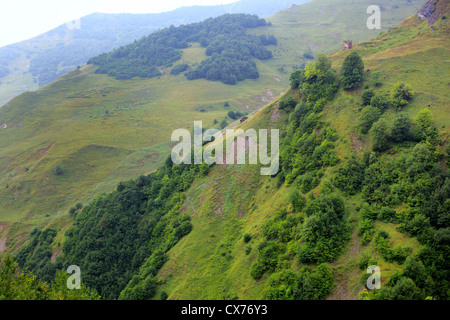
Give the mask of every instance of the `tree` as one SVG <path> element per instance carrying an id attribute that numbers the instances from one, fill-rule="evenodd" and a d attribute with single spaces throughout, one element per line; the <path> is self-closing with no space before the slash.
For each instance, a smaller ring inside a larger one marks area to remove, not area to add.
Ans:
<path id="1" fill-rule="evenodd" d="M 374 123 L 380 118 L 381 114 L 380 110 L 378 108 L 371 106 L 367 106 L 362 110 L 360 118 L 361 122 L 361 132 L 364 134 L 368 133 L 368 132 Z"/>
<path id="2" fill-rule="evenodd" d="M 385 121 L 381 120 L 379 120 L 379 121 L 375 123 L 370 131 L 371 134 L 374 140 L 373 145 L 373 150 L 376 151 L 381 152 L 386 150 L 389 149 L 389 142 L 388 127 Z"/>
<path id="3" fill-rule="evenodd" d="M 387 108 L 389 104 L 388 100 L 383 96 L 378 94 L 376 94 L 371 98 L 370 105 L 377 108 L 382 112 L 384 112 Z"/>
<path id="4" fill-rule="evenodd" d="M 408 104 L 408 103 L 414 96 L 414 92 L 409 84 L 406 84 L 402 82 L 398 82 L 391 91 L 390 96 L 390 101 L 393 107 L 397 110 L 401 110 L 402 107 Z"/>
<path id="5" fill-rule="evenodd" d="M 416 132 L 415 132 L 417 140 L 436 140 L 438 137 L 438 131 L 433 121 L 433 115 L 429 109 L 425 108 L 425 109 L 420 110 L 415 119 L 415 121 L 417 128 Z"/>
<path id="6" fill-rule="evenodd" d="M 362 98 L 362 105 L 365 106 L 371 104 L 371 100 L 375 93 L 372 89 L 369 89 L 364 91 L 361 98 Z"/>
<path id="7" fill-rule="evenodd" d="M 303 81 L 304 75 L 304 71 L 303 69 L 299 69 L 290 74 L 290 86 L 295 89 L 299 87 Z"/>
<path id="8" fill-rule="evenodd" d="M 391 140 L 398 143 L 399 142 L 407 141 L 411 139 L 412 137 L 411 131 L 412 123 L 411 119 L 403 115 L 401 115 L 395 119 L 392 130 L 391 135 Z"/>
<path id="9" fill-rule="evenodd" d="M 304 75 L 304 80 L 301 86 L 300 92 L 305 95 L 309 103 L 315 103 L 321 99 L 330 100 L 334 97 L 338 89 L 338 83 L 337 78 L 331 66 L 331 60 L 326 56 L 320 53 L 315 62 L 311 62 L 306 65 Z"/>
<path id="10" fill-rule="evenodd" d="M 294 109 L 297 103 L 296 99 L 294 98 L 290 95 L 288 95 L 288 96 L 282 99 L 279 103 L 279 108 L 282 109 Z"/>
<path id="11" fill-rule="evenodd" d="M 363 79 L 364 65 L 363 61 L 359 55 L 356 51 L 352 51 L 345 59 L 341 71 L 342 77 L 342 81 L 344 89 L 348 90 L 356 88 L 361 84 Z"/>
<path id="12" fill-rule="evenodd" d="M 378 87 L 382 85 L 382 83 L 380 79 L 381 75 L 381 72 L 380 71 L 376 71 L 372 73 L 372 84 L 376 87 Z"/>

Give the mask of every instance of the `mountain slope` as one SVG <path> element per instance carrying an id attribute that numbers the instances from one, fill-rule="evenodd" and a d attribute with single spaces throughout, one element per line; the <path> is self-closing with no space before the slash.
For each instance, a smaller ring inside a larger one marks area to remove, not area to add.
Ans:
<path id="1" fill-rule="evenodd" d="M 352 1 L 342 2 L 339 11 L 333 1 L 318 0 L 312 2 L 303 10 L 304 5 L 283 11 L 269 20 L 273 25 L 249 32 L 256 34 L 277 34 L 279 41 L 278 45 L 268 47 L 275 55 L 273 59 L 263 62 L 256 62 L 260 75 L 260 79 L 243 81 L 234 87 L 203 80 L 187 81 L 181 76 L 166 74 L 157 79 L 135 79 L 123 81 L 95 73 L 96 68 L 90 64 L 65 75 L 56 81 L 36 91 L 22 94 L 0 109 L 0 161 L 2 170 L 0 180 L 4 188 L 0 188 L 0 218 L 3 234 L 10 233 L 5 248 L 12 246 L 17 248 L 26 240 L 31 229 L 37 225 L 41 227 L 51 224 L 66 226 L 71 223 L 66 211 L 77 202 L 87 203 L 96 195 L 113 190 L 119 181 L 150 172 L 159 167 L 170 149 L 169 142 L 170 133 L 177 127 L 192 127 L 192 120 L 203 120 L 206 127 L 225 119 L 229 123 L 234 120 L 226 116 L 229 110 L 251 113 L 275 97 L 288 86 L 290 73 L 294 67 L 309 61 L 302 55 L 313 38 L 324 38 L 331 30 L 352 37 L 370 38 L 379 31 L 370 30 L 351 20 L 344 20 L 352 26 L 346 34 L 344 24 L 338 29 L 328 23 L 319 28 L 322 15 L 319 11 L 330 12 L 325 16 L 337 19 L 341 14 L 341 10 L 363 12 L 370 1 L 358 1 L 356 7 Z M 382 26 L 386 28 L 418 9 L 420 2 L 414 1 L 401 9 L 388 8 L 392 1 L 385 3 L 386 14 L 395 17 Z M 184 49 L 180 63 L 196 64 L 205 58 L 205 50 L 194 42 L 191 47 Z M 312 53 L 323 51 L 329 52 L 341 47 L 342 41 L 337 40 L 318 42 Z M 58 166 L 66 172 L 62 175 L 56 175 L 55 171 Z M 293 27 L 292 20 L 300 21 Z"/>
<path id="2" fill-rule="evenodd" d="M 251 267 L 259 258 L 258 247 L 266 240 L 264 226 L 276 217 L 280 209 L 286 208 L 289 215 L 306 219 L 303 210 L 299 215 L 291 203 L 290 193 L 304 185 L 300 182 L 279 186 L 276 179 L 259 176 L 257 168 L 250 166 L 224 166 L 216 165 L 206 178 L 196 179 L 187 193 L 187 199 L 182 210 L 192 217 L 193 230 L 169 251 L 169 258 L 158 274 L 161 284 L 157 294 L 168 294 L 169 299 L 260 299 L 267 296 L 268 287 L 277 285 L 276 276 L 269 272 L 259 280 L 253 280 Z M 376 39 L 357 44 L 353 50 L 362 55 L 368 75 L 364 76 L 364 83 L 378 94 L 386 95 L 397 82 L 405 81 L 413 86 L 416 96 L 399 114 L 413 118 L 426 106 L 431 111 L 442 142 L 436 145 L 436 154 L 447 155 L 438 160 L 436 170 L 446 170 L 448 160 L 449 114 L 450 98 L 448 94 L 448 65 L 450 54 L 448 21 L 442 17 L 432 26 L 415 15 Z M 346 214 L 353 231 L 342 256 L 331 262 L 336 284 L 328 299 L 356 299 L 363 288 L 365 269 L 359 269 L 360 261 L 371 258 L 381 268 L 382 286 L 389 288 L 387 281 L 392 274 L 403 269 L 402 263 L 389 260 L 379 252 L 374 239 L 365 245 L 361 244 L 362 238 L 357 232 L 361 225 L 362 204 L 366 200 L 359 191 L 353 196 L 346 194 L 334 185 L 339 170 L 355 156 L 357 160 L 363 162 L 365 151 L 369 156 L 374 140 L 372 136 L 358 134 L 362 89 L 346 92 L 341 89 L 334 100 L 327 104 L 321 114 L 321 122 L 335 130 L 339 139 L 334 143 L 341 164 L 323 170 L 320 184 L 302 196 L 309 202 L 312 194 L 316 197 L 323 190 L 331 190 L 344 199 Z M 420 254 L 427 268 L 433 268 L 425 257 L 429 240 L 411 235 L 403 222 L 389 223 L 380 218 L 374 224 L 374 233 L 384 230 L 388 233 L 393 245 L 410 248 L 412 254 Z M 279 108 L 279 97 L 262 109 L 241 127 L 246 128 L 286 128 L 288 114 Z M 285 255 L 279 256 L 275 273 L 288 269 L 298 272 L 308 264 L 300 262 L 289 254 L 290 250 L 297 252 L 295 243 L 288 242 Z M 387 165 L 411 154 L 414 144 L 405 143 L 400 145 L 393 144 L 388 153 L 383 152 L 378 155 L 380 163 Z M 334 67 L 340 68 L 349 51 L 339 51 L 330 55 Z M 405 216 L 414 207 L 406 201 L 392 207 Z M 432 223 L 442 234 L 448 229 L 448 216 L 441 212 L 441 224 Z M 381 118 L 391 124 L 399 113 L 389 108 Z M 369 74 L 381 72 L 382 86 L 373 86 Z M 280 281 L 279 293 L 288 295 L 288 288 L 294 290 L 286 277 L 286 282 Z M 411 295 L 406 299 L 414 299 L 414 283 L 404 292 Z M 448 15 L 448 4 L 441 12 L 441 16 Z M 448 264 L 444 264 L 442 273 L 448 275 Z M 251 241 L 245 240 L 244 234 L 251 234 Z M 426 216 L 432 217 L 433 213 L 427 211 Z M 297 95 L 294 90 L 286 94 Z M 325 128 L 317 128 L 318 133 Z M 439 184 L 449 184 L 441 180 Z M 438 185 L 432 186 L 438 190 Z"/>

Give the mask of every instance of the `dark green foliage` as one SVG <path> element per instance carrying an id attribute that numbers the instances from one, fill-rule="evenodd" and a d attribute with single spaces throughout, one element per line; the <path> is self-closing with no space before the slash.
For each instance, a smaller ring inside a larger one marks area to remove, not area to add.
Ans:
<path id="1" fill-rule="evenodd" d="M 56 229 L 49 228 L 42 230 L 35 228 L 32 232 L 30 242 L 26 245 L 22 247 L 15 257 L 15 259 L 21 269 L 30 271 L 42 280 L 49 283 L 54 280 L 55 276 L 57 270 L 63 268 L 63 263 L 61 259 L 58 259 L 56 263 L 52 263 L 51 259 L 53 251 L 51 245 L 57 233 Z"/>
<path id="2" fill-rule="evenodd" d="M 178 64 L 173 67 L 170 73 L 173 75 L 177 75 L 190 69 L 189 65 L 185 63 L 181 63 L 183 64 Z"/>
<path id="3" fill-rule="evenodd" d="M 299 253 L 300 261 L 307 263 L 315 263 L 328 262 L 332 261 L 338 257 L 342 251 L 346 242 L 349 238 L 349 227 L 344 218 L 345 211 L 343 201 L 337 196 L 333 194 L 331 195 L 321 193 L 315 200 L 309 201 L 305 210 L 308 216 L 302 227 L 301 236 L 301 245 Z"/>
<path id="4" fill-rule="evenodd" d="M 409 84 L 406 84 L 402 82 L 398 82 L 391 91 L 390 96 L 390 102 L 394 108 L 394 109 L 399 110 L 409 103 L 408 102 L 414 97 L 414 92 Z"/>
<path id="5" fill-rule="evenodd" d="M 299 87 L 302 83 L 304 78 L 304 69 L 299 69 L 290 74 L 290 86 L 295 89 Z"/>
<path id="6" fill-rule="evenodd" d="M 250 270 L 250 274 L 255 280 L 259 279 L 263 276 L 265 272 L 270 272 L 274 271 L 278 261 L 278 256 L 282 250 L 281 246 L 277 244 L 273 241 L 263 241 L 258 247 L 258 256 L 257 261 L 251 266 Z"/>
<path id="7" fill-rule="evenodd" d="M 188 81 L 203 78 L 212 81 L 220 81 L 226 84 L 233 85 L 240 81 L 247 79 L 255 79 L 259 76 L 254 59 L 266 60 L 272 58 L 272 52 L 266 49 L 264 46 L 276 44 L 276 39 L 272 36 L 255 36 L 246 33 L 247 29 L 265 26 L 266 22 L 254 15 L 236 14 L 232 15 L 228 14 L 215 18 L 211 18 L 199 23 L 190 24 L 167 28 L 153 33 L 129 45 L 90 59 L 88 63 L 99 65 L 96 73 L 105 73 L 120 79 L 129 79 L 136 76 L 149 78 L 162 75 L 156 67 L 162 66 L 166 67 L 179 60 L 182 55 L 181 49 L 187 48 L 191 42 L 199 42 L 206 50 L 207 58 L 201 62 L 197 68 L 188 71 L 188 66 L 184 64 L 177 65 L 172 70 L 172 74 L 178 74 L 185 71 Z"/>
<path id="8" fill-rule="evenodd" d="M 233 111 L 229 111 L 227 114 L 231 119 L 236 120 L 242 117 L 244 115 L 240 112 L 236 111 L 237 112 Z"/>
<path id="9" fill-rule="evenodd" d="M 297 104 L 297 100 L 293 97 L 289 95 L 280 100 L 279 105 L 279 109 L 285 109 L 290 110 L 294 109 Z"/>
<path id="10" fill-rule="evenodd" d="M 188 188 L 196 173 L 201 171 L 201 166 L 173 165 L 169 159 L 163 167 L 148 176 L 142 176 L 135 180 L 121 183 L 116 191 L 110 194 L 101 196 L 86 207 L 76 216 L 74 225 L 67 231 L 63 250 L 65 258 L 72 264 L 78 265 L 83 271 L 83 279 L 90 287 L 94 288 L 105 298 L 118 298 L 122 291 L 121 299 L 147 299 L 152 297 L 156 289 L 155 275 L 166 259 L 164 253 L 174 246 L 180 239 L 191 231 L 192 227 L 189 216 L 178 214 L 178 210 L 184 200 L 183 191 Z"/>
<path id="11" fill-rule="evenodd" d="M 343 63 L 341 71 L 342 77 L 342 82 L 344 89 L 348 90 L 358 88 L 362 82 L 363 78 L 364 67 L 364 63 L 359 55 L 356 51 L 352 51 L 345 59 Z"/>
<path id="12" fill-rule="evenodd" d="M 394 122 L 391 133 L 391 140 L 394 142 L 398 143 L 406 141 L 410 141 L 413 137 L 411 129 L 412 127 L 412 121 L 407 117 L 403 115 L 399 115 Z"/>
<path id="13" fill-rule="evenodd" d="M 244 242 L 247 243 L 252 239 L 252 236 L 250 234 L 246 233 L 243 238 Z"/>
<path id="14" fill-rule="evenodd" d="M 228 126 L 228 123 L 226 119 L 223 119 L 220 123 L 220 129 L 223 129 Z"/>
<path id="15" fill-rule="evenodd" d="M 380 80 L 381 76 L 381 72 L 380 71 L 376 71 L 372 73 L 372 84 L 376 87 L 378 87 L 382 85 L 381 78 Z"/>
<path id="16" fill-rule="evenodd" d="M 54 174 L 57 176 L 63 175 L 64 171 L 61 165 L 59 164 L 57 164 L 54 168 Z"/>
<path id="17" fill-rule="evenodd" d="M 376 236 L 374 240 L 375 242 L 375 246 L 378 252 L 380 252 L 382 256 L 386 261 L 391 262 L 395 261 L 400 264 L 402 264 L 411 252 L 411 248 L 398 246 L 398 245 L 392 248 L 390 246 L 390 239 L 389 235 L 385 232 L 380 231 Z"/>
<path id="18" fill-rule="evenodd" d="M 49 282 L 45 282 L 34 275 L 30 274 L 28 270 L 20 270 L 18 265 L 14 262 L 11 256 L 2 254 L 0 257 L 0 300 L 99 300 L 100 296 L 95 291 L 88 288 L 81 282 L 81 288 L 74 290 L 67 289 L 67 282 L 69 275 L 63 271 L 57 272 L 55 281 Z"/>
<path id="19" fill-rule="evenodd" d="M 371 98 L 375 96 L 375 92 L 371 89 L 364 91 L 361 97 L 362 101 L 362 105 L 365 106 L 371 104 Z"/>
<path id="20" fill-rule="evenodd" d="M 334 71 L 331 67 L 331 60 L 324 55 L 320 54 L 317 58 L 316 61 L 308 63 L 305 68 L 304 77 L 300 90 L 301 94 L 305 95 L 310 104 L 317 102 L 321 99 L 330 100 L 334 97 L 338 89 L 338 82 Z"/>
<path id="21" fill-rule="evenodd" d="M 287 216 L 286 212 L 284 209 L 278 212 L 277 211 L 277 216 L 269 220 L 264 224 L 262 232 L 265 237 L 269 240 L 277 240 L 283 243 L 286 243 L 295 238 L 295 229 L 299 221 L 298 219 L 291 215 Z"/>
<path id="22" fill-rule="evenodd" d="M 333 182 L 339 189 L 345 192 L 350 195 L 358 193 L 361 189 L 362 183 L 364 179 L 364 168 L 353 156 L 347 163 L 340 167 L 337 173 L 335 174 Z"/>
<path id="23" fill-rule="evenodd" d="M 382 152 L 390 148 L 389 141 L 388 126 L 386 122 L 382 120 L 379 120 L 379 121 L 375 123 L 370 131 L 371 134 L 373 138 L 373 147 L 372 147 L 374 151 Z"/>
<path id="24" fill-rule="evenodd" d="M 167 300 L 168 298 L 168 294 L 164 291 L 163 290 L 160 294 L 160 300 Z"/>
<path id="25" fill-rule="evenodd" d="M 383 112 L 388 108 L 389 104 L 388 100 L 382 95 L 378 94 L 376 94 L 371 98 L 370 103 L 371 106 L 377 108 L 382 112 Z"/>
<path id="26" fill-rule="evenodd" d="M 377 108 L 370 105 L 365 107 L 364 107 L 361 112 L 360 118 L 361 124 L 361 133 L 366 134 L 367 134 L 370 129 L 375 122 L 379 119 L 381 115 L 381 111 Z"/>
<path id="27" fill-rule="evenodd" d="M 306 203 L 306 199 L 302 197 L 298 191 L 299 190 L 294 189 L 291 193 L 289 197 L 289 200 L 295 212 L 301 212 L 303 209 Z"/>
<path id="28" fill-rule="evenodd" d="M 415 135 L 415 139 L 419 141 L 428 141 L 435 144 L 439 139 L 438 130 L 433 122 L 433 115 L 429 109 L 425 108 L 418 113 L 415 119 L 416 126 Z"/>
<path id="29" fill-rule="evenodd" d="M 331 268 L 326 264 L 320 264 L 316 269 L 312 270 L 308 268 L 303 268 L 300 273 L 296 273 L 290 270 L 282 270 L 281 272 L 271 275 L 268 281 L 268 287 L 265 292 L 265 299 L 272 300 L 317 300 L 324 299 L 334 286 L 334 278 Z"/>
<path id="30" fill-rule="evenodd" d="M 394 209 L 386 207 L 382 207 L 380 210 L 378 215 L 377 218 L 378 219 L 385 222 L 390 222 L 395 223 L 397 220 L 396 216 L 397 212 Z"/>

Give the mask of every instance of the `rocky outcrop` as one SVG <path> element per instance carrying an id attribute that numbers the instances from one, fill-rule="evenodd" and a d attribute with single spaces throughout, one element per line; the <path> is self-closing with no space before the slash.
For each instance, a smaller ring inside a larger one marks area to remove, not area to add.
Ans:
<path id="1" fill-rule="evenodd" d="M 421 20 L 429 19 L 429 25 L 431 25 L 443 15 L 442 10 L 439 10 L 439 7 L 444 4 L 439 2 L 445 2 L 445 0 L 430 0 L 418 11 L 417 15 Z"/>

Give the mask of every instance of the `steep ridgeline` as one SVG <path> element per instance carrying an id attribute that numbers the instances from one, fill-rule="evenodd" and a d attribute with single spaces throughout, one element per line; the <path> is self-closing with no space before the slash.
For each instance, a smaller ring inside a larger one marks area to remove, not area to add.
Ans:
<path id="1" fill-rule="evenodd" d="M 181 49 L 189 48 L 189 43 L 196 42 L 206 49 L 207 58 L 201 61 L 200 65 L 191 70 L 189 65 L 183 64 L 175 66 L 171 74 L 177 74 L 184 71 L 188 81 L 203 78 L 213 81 L 221 81 L 226 84 L 234 85 L 239 81 L 247 79 L 257 79 L 259 75 L 255 62 L 251 59 L 266 60 L 272 58 L 272 52 L 263 47 L 277 44 L 276 38 L 272 36 L 256 36 L 247 34 L 247 29 L 266 26 L 266 21 L 255 16 L 234 14 L 208 19 L 203 22 L 175 27 L 168 28 L 154 33 L 129 45 L 90 59 L 87 63 L 98 65 L 97 73 L 104 73 L 119 79 L 129 79 L 137 76 L 145 78 L 150 78 L 163 75 L 158 67 L 170 67 L 183 56 Z"/>

